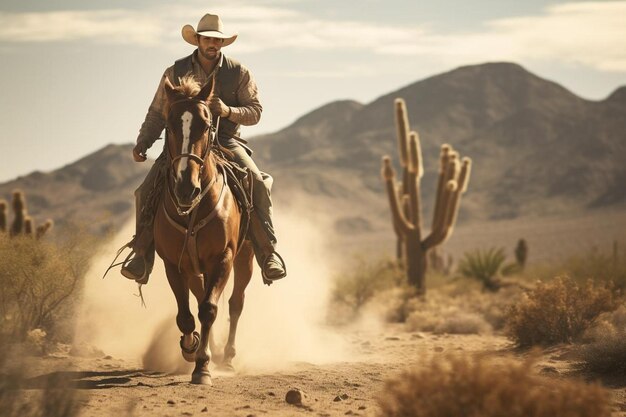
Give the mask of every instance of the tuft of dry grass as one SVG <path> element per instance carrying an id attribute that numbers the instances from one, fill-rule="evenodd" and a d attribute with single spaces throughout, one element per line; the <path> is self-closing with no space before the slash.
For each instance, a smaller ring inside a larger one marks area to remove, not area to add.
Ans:
<path id="1" fill-rule="evenodd" d="M 519 362 L 512 359 L 491 360 L 484 357 L 468 357 L 464 356 L 433 360 L 424 367 L 405 372 L 397 377 L 387 381 L 383 393 L 379 396 L 380 416 L 387 417 L 439 417 L 462 416 L 499 417 L 608 417 L 611 413 L 609 393 L 599 385 L 589 385 L 581 381 L 573 380 L 556 380 L 536 375 L 532 370 L 532 361 Z"/>
<path id="2" fill-rule="evenodd" d="M 507 335 L 521 347 L 527 347 L 535 345 L 552 345 L 560 343 L 571 343 L 581 336 L 595 318 L 604 312 L 611 311 L 617 307 L 618 300 L 613 289 L 608 284 L 594 284 L 593 280 L 581 285 L 569 278 L 560 277 L 548 283 L 539 282 L 533 290 L 523 295 L 521 299 L 510 308 L 507 319 L 506 328 Z"/>
<path id="3" fill-rule="evenodd" d="M 426 298 L 414 299 L 412 303 L 406 304 L 409 309 L 406 322 L 407 331 L 422 331 L 438 333 L 461 334 L 488 334 L 495 330 L 501 330 L 504 325 L 506 314 L 511 305 L 520 295 L 520 289 L 515 287 L 504 288 L 497 293 L 481 291 L 477 282 L 460 281 L 463 285 L 450 285 L 431 291 Z"/>
<path id="4" fill-rule="evenodd" d="M 561 262 L 535 265 L 524 274 L 543 281 L 547 281 L 557 276 L 567 276 L 580 283 L 584 283 L 588 280 L 611 282 L 618 288 L 626 289 L 626 251 L 619 249 L 616 242 L 613 253 L 604 252 L 597 249 L 593 249 L 580 254 L 568 257 Z"/>
<path id="5" fill-rule="evenodd" d="M 439 309 L 419 309 L 410 314 L 406 322 L 406 329 L 411 332 L 418 331 L 422 331 L 431 332 L 439 334 L 443 333 L 454 334 L 488 334 L 492 332 L 492 326 L 480 315 L 476 313 L 466 311 L 456 306 L 447 306 Z"/>
<path id="6" fill-rule="evenodd" d="M 598 317 L 591 328 L 585 334 L 585 339 L 588 343 L 581 346 L 578 350 L 578 352 L 583 362 L 581 367 L 585 370 L 599 375 L 624 375 L 626 372 L 626 305 L 621 305 L 618 309 L 609 313 L 604 313 Z"/>
<path id="7" fill-rule="evenodd" d="M 335 279 L 334 286 L 332 290 L 332 299 L 335 310 L 337 306 L 346 308 L 350 311 L 352 316 L 356 315 L 362 307 L 373 299 L 375 295 L 387 290 L 401 286 L 405 279 L 404 273 L 395 260 L 387 259 L 373 260 L 367 260 L 363 258 L 357 258 L 352 264 L 349 271 L 339 275 Z"/>

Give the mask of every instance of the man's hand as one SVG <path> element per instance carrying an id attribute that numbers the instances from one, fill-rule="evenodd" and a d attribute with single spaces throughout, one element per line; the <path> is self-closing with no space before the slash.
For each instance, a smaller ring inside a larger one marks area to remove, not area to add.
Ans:
<path id="1" fill-rule="evenodd" d="M 147 159 L 145 146 L 141 145 L 142 144 L 138 144 L 133 148 L 132 152 L 133 154 L 133 158 L 135 162 L 143 162 Z"/>
<path id="2" fill-rule="evenodd" d="M 229 107 L 218 97 L 212 96 L 209 100 L 208 104 L 211 111 L 214 115 L 218 115 L 222 117 L 226 117 L 230 116 L 231 111 Z"/>

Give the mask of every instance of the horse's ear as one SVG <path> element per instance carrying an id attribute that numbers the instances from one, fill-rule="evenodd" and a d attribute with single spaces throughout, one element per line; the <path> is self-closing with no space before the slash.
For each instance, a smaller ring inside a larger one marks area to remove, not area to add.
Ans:
<path id="1" fill-rule="evenodd" d="M 165 76 L 164 85 L 165 90 L 167 97 L 170 102 L 173 101 L 177 93 L 174 86 L 172 84 L 167 76 Z"/>
<path id="2" fill-rule="evenodd" d="M 213 78 L 211 78 L 202 88 L 196 97 L 204 101 L 207 101 L 212 91 L 213 83 Z"/>

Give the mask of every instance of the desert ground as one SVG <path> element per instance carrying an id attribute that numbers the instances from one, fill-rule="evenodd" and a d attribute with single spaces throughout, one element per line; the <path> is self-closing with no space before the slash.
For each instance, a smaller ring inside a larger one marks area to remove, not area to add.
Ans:
<path id="1" fill-rule="evenodd" d="M 379 415 L 377 399 L 385 394 L 385 381 L 408 369 L 426 366 L 430 360 L 454 355 L 469 356 L 477 354 L 495 358 L 514 357 L 522 361 L 529 355 L 536 356 L 534 367 L 537 373 L 556 379 L 593 379 L 580 371 L 571 345 L 560 345 L 535 352 L 520 350 L 499 331 L 476 334 L 456 334 L 410 330 L 402 323 L 387 323 L 373 311 L 365 313 L 353 322 L 336 325 L 328 325 L 328 303 L 338 256 L 324 245 L 326 235 L 315 222 L 308 223 L 286 213 L 279 231 L 285 240 L 300 243 L 283 247 L 285 259 L 290 259 L 288 279 L 271 287 L 264 287 L 256 274 L 249 288 L 239 331 L 234 373 L 221 372 L 212 365 L 213 386 L 190 385 L 191 368 L 181 358 L 178 344 L 179 334 L 174 322 L 175 304 L 159 263 L 149 284 L 142 289 L 147 307 L 142 307 L 134 284 L 115 273 L 101 279 L 115 249 L 125 241 L 133 228 L 129 225 L 98 253 L 88 273 L 78 314 L 73 346 L 59 344 L 38 357 L 18 354 L 19 361 L 9 361 L 8 369 L 18 367 L 22 384 L 18 394 L 24 403 L 37 402 L 50 384 L 63 383 L 76 388 L 82 416 L 189 416 L 193 415 L 234 416 L 310 416 Z M 542 242 L 548 249 L 561 240 L 572 244 L 571 236 L 589 233 L 586 240 L 578 239 L 578 245 L 609 246 L 611 226 L 623 224 L 624 216 L 614 213 L 595 223 L 588 219 L 577 234 L 571 229 L 576 219 L 546 221 L 541 227 L 550 226 L 547 240 L 531 234 L 531 242 Z M 457 230 L 461 241 L 466 243 L 476 230 L 483 230 L 489 241 L 504 242 L 506 236 L 523 234 L 536 229 L 529 223 L 514 226 L 507 222 L 501 230 L 477 228 Z M 626 379 L 602 380 L 611 391 L 613 416 L 626 416 Z M 223 341 L 228 306 L 222 297 L 215 338 Z M 291 404 L 285 399 L 290 390 L 299 390 L 303 396 L 301 403 Z M 305 243 L 298 239 L 303 234 L 309 237 Z M 219 361 L 219 350 L 213 357 Z"/>
<path id="2" fill-rule="evenodd" d="M 369 331 L 351 331 L 343 334 L 350 356 L 347 360 L 317 364 L 306 362 L 286 362 L 274 370 L 262 371 L 244 371 L 228 374 L 213 372 L 213 387 L 189 384 L 189 374 L 167 373 L 145 370 L 141 363 L 109 356 L 85 358 L 71 357 L 65 352 L 58 352 L 36 362 L 34 367 L 28 368 L 31 375 L 25 382 L 24 398 L 35 398 L 46 383 L 47 378 L 62 377 L 77 387 L 83 406 L 80 416 L 140 415 L 161 416 L 300 416 L 376 416 L 378 411 L 376 398 L 384 394 L 384 381 L 409 367 L 419 367 L 422 362 L 444 355 L 468 355 L 476 353 L 497 357 L 515 354 L 522 358 L 525 354 L 515 351 L 510 341 L 501 336 L 456 335 L 420 333 L 409 333 L 399 326 L 388 325 L 383 328 Z M 559 346 L 543 352 L 535 365 L 536 371 L 554 378 L 581 378 L 569 356 L 569 346 Z M 623 382 L 613 382 L 612 390 L 614 417 L 626 415 L 626 399 Z M 287 392 L 296 389 L 304 394 L 301 404 L 293 405 L 286 402 Z"/>

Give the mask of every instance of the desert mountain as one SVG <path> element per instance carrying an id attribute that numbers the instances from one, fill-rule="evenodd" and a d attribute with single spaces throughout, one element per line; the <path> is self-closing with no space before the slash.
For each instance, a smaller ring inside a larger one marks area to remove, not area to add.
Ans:
<path id="1" fill-rule="evenodd" d="M 150 165 L 134 163 L 131 156 L 132 145 L 107 145 L 107 146 L 75 162 L 49 173 L 35 172 L 0 185 L 0 198 L 10 199 L 11 193 L 14 189 L 22 189 L 26 194 L 28 213 L 39 222 L 51 217 L 59 227 L 69 223 L 87 227 L 95 232 L 106 232 L 123 224 L 133 213 L 133 191 L 145 176 Z M 12 219 L 12 211 L 8 215 Z"/>
<path id="2" fill-rule="evenodd" d="M 621 87 L 603 101 L 591 101 L 580 98 L 559 85 L 531 74 L 519 65 L 507 63 L 490 63 L 463 67 L 420 81 L 390 93 L 366 105 L 350 102 L 335 102 L 318 109 L 281 131 L 258 140 L 255 146 L 263 165 L 281 181 L 286 177 L 299 177 L 299 188 L 311 193 L 316 191 L 310 182 L 315 183 L 320 194 L 329 194 L 323 190 L 343 190 L 348 177 L 359 177 L 360 186 L 349 191 L 356 194 L 370 190 L 382 195 L 383 189 L 379 176 L 381 155 L 388 154 L 397 157 L 393 111 L 393 99 L 400 97 L 406 99 L 411 127 L 420 133 L 426 174 L 422 182 L 426 208 L 430 207 L 437 169 L 439 146 L 446 142 L 474 161 L 470 189 L 462 203 L 461 219 L 479 218 L 486 219 L 511 218 L 528 215 L 556 214 L 626 203 L 626 169 L 622 161 L 626 155 L 626 87 Z M 371 200 L 370 210 L 386 206 L 386 201 Z"/>
<path id="3" fill-rule="evenodd" d="M 590 101 L 579 97 L 557 84 L 534 75 L 518 65 L 509 63 L 490 63 L 463 67 L 419 81 L 383 96 L 366 105 L 351 101 L 334 102 L 312 111 L 281 131 L 250 139 L 258 165 L 275 177 L 274 194 L 279 204 L 305 206 L 315 211 L 332 213 L 337 231 L 351 233 L 389 226 L 389 214 L 380 175 L 380 157 L 386 153 L 397 159 L 393 105 L 396 96 L 406 99 L 411 127 L 420 133 L 425 168 L 422 189 L 427 219 L 435 185 L 440 144 L 447 143 L 473 159 L 474 165 L 469 190 L 462 201 L 460 221 L 483 220 L 573 213 L 626 203 L 626 99 L 626 87 L 621 87 L 603 101 Z M 129 146 L 109 146 L 52 173 L 37 172 L 0 185 L 0 197 L 8 197 L 11 190 L 21 188 L 26 190 L 31 213 L 37 217 L 53 217 L 58 223 L 73 218 L 93 222 L 105 229 L 118 224 L 132 214 L 132 192 L 146 173 L 148 165 L 132 163 Z"/>

